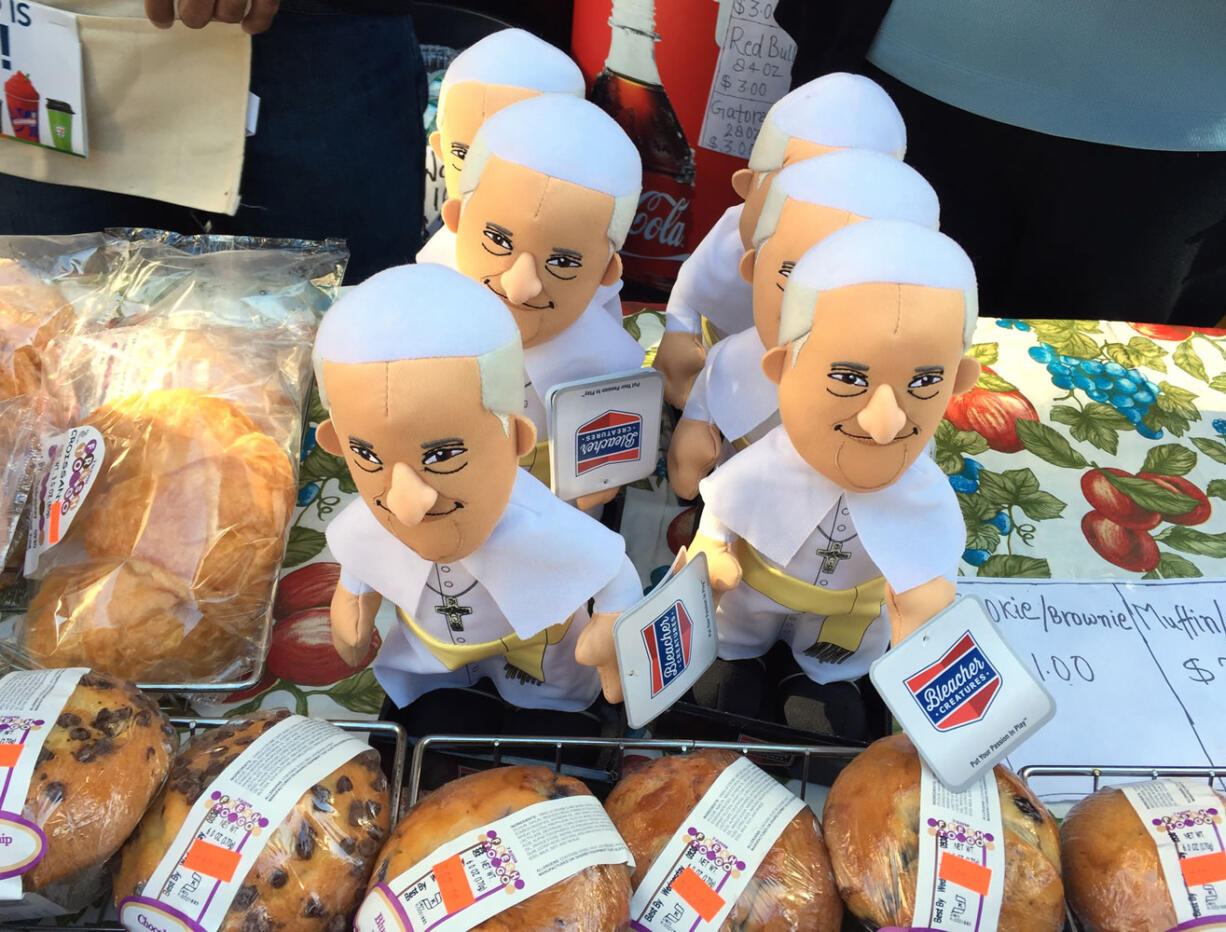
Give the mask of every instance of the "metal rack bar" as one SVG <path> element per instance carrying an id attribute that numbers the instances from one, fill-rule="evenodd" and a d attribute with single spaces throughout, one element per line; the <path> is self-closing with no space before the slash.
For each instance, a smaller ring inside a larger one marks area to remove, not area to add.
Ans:
<path id="1" fill-rule="evenodd" d="M 1203 778 L 1212 786 L 1215 781 L 1226 778 L 1226 769 L 1213 767 L 1196 766 L 1182 767 L 1155 766 L 1083 765 L 1052 766 L 1048 765 L 1027 765 L 1018 770 L 1018 775 L 1029 785 L 1032 777 L 1087 777 L 1093 779 L 1093 793 L 1100 789 L 1102 777 L 1137 777 L 1143 779 L 1158 779 L 1166 777 L 1193 778 Z"/>
<path id="2" fill-rule="evenodd" d="M 426 752 L 444 747 L 455 750 L 488 751 L 495 766 L 500 765 L 503 749 L 553 747 L 555 773 L 562 770 L 562 751 L 567 748 L 594 750 L 609 750 L 617 752 L 617 769 L 620 770 L 622 759 L 627 750 L 655 750 L 682 753 L 698 750 L 727 750 L 742 754 L 765 753 L 800 755 L 802 759 L 801 799 L 805 798 L 811 759 L 815 757 L 849 761 L 864 749 L 848 746 L 817 747 L 805 745 L 704 741 L 691 739 L 561 738 L 518 736 L 458 736 L 440 735 L 423 737 L 416 743 L 410 764 L 408 779 L 410 808 L 419 800 L 421 776 Z"/>

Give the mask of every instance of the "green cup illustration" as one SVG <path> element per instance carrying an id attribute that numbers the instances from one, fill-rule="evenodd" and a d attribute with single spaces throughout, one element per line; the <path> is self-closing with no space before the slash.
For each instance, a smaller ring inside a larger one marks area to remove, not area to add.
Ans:
<path id="1" fill-rule="evenodd" d="M 47 98 L 46 103 L 46 109 L 54 146 L 58 151 L 73 152 L 72 139 L 72 122 L 74 111 L 68 102 Z"/>

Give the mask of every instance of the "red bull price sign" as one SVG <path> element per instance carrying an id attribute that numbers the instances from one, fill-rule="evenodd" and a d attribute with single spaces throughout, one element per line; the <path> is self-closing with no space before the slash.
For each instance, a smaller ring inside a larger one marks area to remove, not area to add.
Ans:
<path id="1" fill-rule="evenodd" d="M 1055 701 L 998 633 L 978 599 L 965 596 L 914 632 L 870 667 L 872 682 L 922 757 L 941 782 L 954 791 L 960 791 L 1045 725 L 1055 713 Z"/>

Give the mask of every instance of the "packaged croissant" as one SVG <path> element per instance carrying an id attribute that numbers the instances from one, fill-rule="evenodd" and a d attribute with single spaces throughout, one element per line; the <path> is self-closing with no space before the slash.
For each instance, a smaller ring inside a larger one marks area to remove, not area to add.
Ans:
<path id="1" fill-rule="evenodd" d="M 1061 849 L 1068 903 L 1087 932 L 1163 932 L 1189 929 L 1207 930 L 1226 928 L 1226 843 L 1222 829 L 1226 795 L 1201 780 L 1165 779 L 1103 788 L 1075 804 L 1061 824 Z"/>
<path id="2" fill-rule="evenodd" d="M 175 732 L 152 699 L 127 682 L 79 668 L 56 670 L 15 671 L 0 679 L 0 763 L 6 773 L 0 792 L 0 920 L 55 915 L 81 908 L 106 891 L 105 865 L 133 831 L 168 774 L 176 747 Z"/>
<path id="3" fill-rule="evenodd" d="M 159 240 L 132 243 L 127 262 L 111 278 L 119 303 L 110 317 L 86 319 L 54 357 L 54 380 L 72 389 L 72 426 L 57 439 L 35 494 L 25 575 L 36 580 L 27 611 L 16 629 L 16 647 L 33 666 L 87 665 L 143 683 L 215 684 L 240 681 L 252 674 L 266 649 L 271 601 L 293 509 L 304 406 L 310 379 L 310 351 L 320 311 L 338 291 L 345 255 L 337 245 L 301 244 L 242 249 L 233 239 L 209 237 L 213 251 L 181 250 Z"/>
<path id="4" fill-rule="evenodd" d="M 868 928 L 896 927 L 932 930 L 1008 930 L 1012 932 L 1061 932 L 1065 919 L 1058 830 L 1054 819 L 1018 777 L 999 765 L 961 792 L 949 791 L 922 762 L 909 738 L 898 733 L 875 741 L 843 770 L 832 785 L 823 810 L 823 824 L 838 887 L 848 910 Z"/>
<path id="5" fill-rule="evenodd" d="M 132 932 L 275 932 L 344 932 L 348 930 L 392 820 L 389 781 L 382 771 L 379 754 L 363 741 L 327 722 L 272 709 L 195 735 L 174 761 L 166 785 L 122 849 L 114 879 L 114 899 L 122 925 Z"/>
<path id="6" fill-rule="evenodd" d="M 621 932 L 631 927 L 629 914 L 631 854 L 599 803 L 582 782 L 540 766 L 508 766 L 475 773 L 443 785 L 422 800 L 396 826 L 377 859 L 374 877 L 354 922 L 354 932 L 408 932 L 412 930 L 506 932 L 565 930 L 572 932 Z"/>
<path id="7" fill-rule="evenodd" d="M 813 932 L 839 932 L 843 910 L 820 827 L 814 813 L 788 789 L 743 756 L 730 752 L 707 750 L 690 755 L 658 757 L 619 781 L 606 801 L 606 810 L 635 857 L 631 916 L 635 929 L 667 931 L 674 929 L 751 932 L 779 929 L 804 929 Z"/>

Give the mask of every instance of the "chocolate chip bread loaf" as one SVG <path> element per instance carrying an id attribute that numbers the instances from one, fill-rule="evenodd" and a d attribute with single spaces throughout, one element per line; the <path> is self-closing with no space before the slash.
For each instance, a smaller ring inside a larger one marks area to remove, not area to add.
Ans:
<path id="1" fill-rule="evenodd" d="M 44 858 L 22 877 L 26 891 L 38 891 L 75 875 L 82 870 L 103 863 L 115 853 L 135 827 L 167 775 L 175 748 L 174 731 L 153 700 L 128 683 L 100 673 L 83 674 L 41 748 L 22 815 L 41 828 L 48 846 Z"/>
<path id="2" fill-rule="evenodd" d="M 235 897 L 218 932 L 344 932 L 349 926 L 391 822 L 389 782 L 381 769 L 379 755 L 374 749 L 358 754 L 305 792 L 279 826 L 275 827 Z M 272 710 L 207 731 L 193 738 L 175 761 L 165 788 L 122 850 L 114 885 L 115 902 L 140 894 L 193 806 L 217 776 L 255 740 L 291 714 L 284 710 Z"/>
<path id="3" fill-rule="evenodd" d="M 839 889 L 849 910 L 862 920 L 885 926 L 911 926 L 917 891 L 920 815 L 920 758 L 908 737 L 898 734 L 878 740 L 853 760 L 834 782 L 823 810 L 823 826 Z M 1058 932 L 1064 924 L 1064 907 L 1058 832 L 1055 821 L 1018 777 L 999 765 L 994 770 L 1002 815 L 1005 861 L 1003 901 L 997 928 L 1011 932 Z"/>

